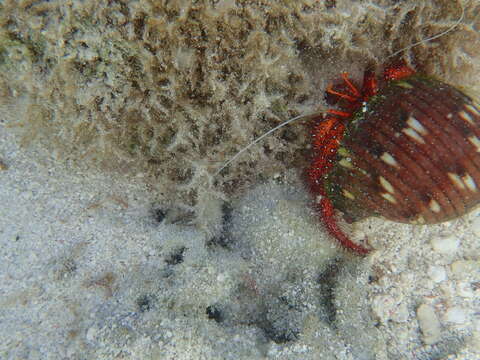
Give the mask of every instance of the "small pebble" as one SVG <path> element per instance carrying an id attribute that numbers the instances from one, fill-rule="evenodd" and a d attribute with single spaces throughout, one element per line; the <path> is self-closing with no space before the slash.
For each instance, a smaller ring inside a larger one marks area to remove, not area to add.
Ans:
<path id="1" fill-rule="evenodd" d="M 403 323 L 408 321 L 409 319 L 409 312 L 406 303 L 403 302 L 399 304 L 399 305 L 391 317 L 392 321 L 399 323 Z"/>
<path id="2" fill-rule="evenodd" d="M 475 295 L 474 290 L 469 282 L 467 282 L 461 281 L 457 283 L 456 288 L 458 295 L 459 295 L 466 298 L 473 298 Z"/>
<path id="3" fill-rule="evenodd" d="M 97 336 L 98 330 L 94 325 L 87 330 L 86 337 L 87 341 L 93 341 L 96 337 Z"/>
<path id="4" fill-rule="evenodd" d="M 450 237 L 436 238 L 435 238 L 431 240 L 431 244 L 434 250 L 437 252 L 444 254 L 450 254 L 456 252 L 460 243 L 459 239 L 458 238 L 453 236 L 448 236 Z"/>
<path id="5" fill-rule="evenodd" d="M 452 323 L 459 324 L 464 324 L 467 320 L 467 316 L 466 312 L 463 308 L 456 306 L 458 307 L 453 307 L 447 310 L 444 316 L 445 321 Z"/>
<path id="6" fill-rule="evenodd" d="M 428 270 L 428 275 L 434 282 L 438 283 L 444 281 L 446 278 L 447 277 L 445 269 L 443 266 L 430 266 Z"/>
<path id="7" fill-rule="evenodd" d="M 392 296 L 388 295 L 378 295 L 373 299 L 372 306 L 373 313 L 377 316 L 382 323 L 387 323 L 391 318 L 391 316 L 397 308 L 398 304 Z"/>
<path id="8" fill-rule="evenodd" d="M 480 216 L 479 216 L 475 218 L 471 224 L 471 229 L 472 231 L 475 235 L 480 237 Z"/>
<path id="9" fill-rule="evenodd" d="M 454 275 L 458 277 L 463 277 L 467 274 L 469 274 L 473 276 L 475 274 L 480 274 L 480 261 L 470 260 L 460 260 L 453 262 L 451 265 L 451 270 Z"/>
<path id="10" fill-rule="evenodd" d="M 423 304 L 418 307 L 417 312 L 417 317 L 421 331 L 422 331 L 424 343 L 428 345 L 434 344 L 440 340 L 441 334 L 441 327 L 440 322 L 437 317 L 433 308 L 427 304 Z"/>

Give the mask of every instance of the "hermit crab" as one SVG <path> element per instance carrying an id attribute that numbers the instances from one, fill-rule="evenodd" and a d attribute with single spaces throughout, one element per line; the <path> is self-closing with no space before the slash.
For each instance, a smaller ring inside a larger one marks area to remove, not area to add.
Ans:
<path id="1" fill-rule="evenodd" d="M 335 237 L 342 246 L 359 254 L 367 254 L 368 249 L 350 240 L 337 224 L 335 217 L 335 209 L 343 212 L 345 220 L 352 222 L 370 216 L 381 216 L 392 221 L 415 224 L 433 224 L 449 220 L 463 215 L 480 203 L 480 107 L 467 95 L 458 89 L 435 78 L 419 74 L 401 61 L 385 68 L 380 86 L 373 71 L 366 70 L 361 89 L 343 72 L 342 83 L 329 87 L 326 92 L 329 97 L 337 102 L 337 109 L 328 110 L 326 114 L 316 113 L 294 117 L 278 125 L 253 141 L 234 155 L 215 172 L 214 177 L 252 146 L 282 127 L 298 120 L 312 121 L 312 154 L 310 164 L 305 172 L 309 188 L 314 197 L 314 205 L 329 233 Z M 466 12 L 461 5 L 461 14 L 457 21 L 445 31 L 414 43 L 391 54 L 388 58 L 394 58 L 399 54 L 416 46 L 439 38 L 454 30 L 462 21 Z"/>
<path id="2" fill-rule="evenodd" d="M 370 216 L 381 216 L 392 221 L 415 224 L 431 224 L 446 221 L 463 215 L 480 202 L 480 110 L 470 97 L 454 87 L 434 78 L 419 74 L 402 62 L 386 67 L 382 85 L 378 85 L 373 71 L 366 71 L 360 90 L 345 73 L 341 75 L 344 83 L 327 88 L 327 94 L 337 100 L 339 110 L 329 110 L 326 116 L 317 116 L 312 127 L 312 144 L 313 152 L 311 163 L 306 172 L 309 187 L 315 198 L 315 205 L 328 231 L 346 248 L 360 254 L 366 254 L 368 249 L 351 241 L 338 226 L 334 214 L 336 209 L 343 211 L 346 221 L 354 221 Z"/>

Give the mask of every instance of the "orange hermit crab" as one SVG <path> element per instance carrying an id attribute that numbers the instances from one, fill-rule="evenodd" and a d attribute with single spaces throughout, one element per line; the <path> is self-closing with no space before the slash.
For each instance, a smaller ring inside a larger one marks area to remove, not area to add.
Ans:
<path id="1" fill-rule="evenodd" d="M 480 111 L 471 98 L 454 87 L 436 79 L 419 74 L 404 64 L 387 67 L 384 72 L 384 81 L 379 88 L 373 72 L 366 70 L 361 90 L 343 73 L 343 85 L 328 88 L 326 93 L 339 101 L 339 110 L 329 110 L 325 118 L 316 119 L 312 131 L 313 156 L 307 172 L 308 185 L 315 196 L 315 205 L 328 231 L 346 248 L 360 254 L 367 254 L 368 249 L 351 241 L 338 226 L 334 214 L 334 209 L 341 210 L 349 222 L 369 216 L 382 216 L 393 221 L 416 224 L 429 224 L 441 222 L 463 215 L 480 202 Z"/>

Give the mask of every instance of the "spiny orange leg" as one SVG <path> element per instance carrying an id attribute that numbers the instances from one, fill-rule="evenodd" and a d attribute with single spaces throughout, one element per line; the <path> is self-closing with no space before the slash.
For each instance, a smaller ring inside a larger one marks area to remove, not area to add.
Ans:
<path id="1" fill-rule="evenodd" d="M 345 128 L 344 124 L 337 117 L 328 116 L 327 118 L 314 126 L 312 132 L 314 156 L 312 160 L 312 163 L 308 171 L 308 176 L 311 182 L 311 186 L 316 187 L 323 183 L 323 178 L 331 169 L 335 161 L 338 147 L 341 139 L 342 139 Z"/>
<path id="2" fill-rule="evenodd" d="M 364 73 L 363 85 L 362 88 L 363 101 L 367 101 L 378 92 L 378 86 L 374 71 L 368 70 Z"/>
<path id="3" fill-rule="evenodd" d="M 335 211 L 332 203 L 326 193 L 323 182 L 323 177 L 318 174 L 324 172 L 321 170 L 317 172 L 315 171 L 315 166 L 323 166 L 317 163 L 318 164 L 312 165 L 313 170 L 309 169 L 310 187 L 311 190 L 316 196 L 314 207 L 318 212 L 329 234 L 335 238 L 343 247 L 352 251 L 360 255 L 368 254 L 369 250 L 358 244 L 350 240 L 338 225 L 335 216 Z M 329 167 L 327 164 L 325 167 Z"/>
<path id="4" fill-rule="evenodd" d="M 335 238 L 336 238 L 343 247 L 362 255 L 367 254 L 368 250 L 350 240 L 339 227 L 336 222 L 333 204 L 328 198 L 324 186 L 324 177 L 331 169 L 334 165 L 336 158 L 336 153 L 344 132 L 345 128 L 343 121 L 338 118 L 331 116 L 326 116 L 328 117 L 314 127 L 312 136 L 314 137 L 313 145 L 314 151 L 318 152 L 318 156 L 315 156 L 310 167 L 307 172 L 310 184 L 310 191 L 317 196 L 315 203 L 315 207 L 322 219 L 328 232 Z"/>
<path id="5" fill-rule="evenodd" d="M 359 98 L 361 95 L 361 94 L 358 90 L 351 82 L 348 77 L 348 73 L 347 72 L 343 72 L 342 75 L 342 77 L 344 81 L 350 89 L 355 97 L 355 98 Z"/>
<path id="6" fill-rule="evenodd" d="M 373 75 L 365 74 L 362 92 L 357 89 L 348 78 L 348 74 L 343 72 L 342 77 L 350 93 L 341 92 L 334 90 L 330 85 L 326 91 L 331 94 L 346 100 L 350 103 L 348 110 L 352 109 L 352 111 L 328 110 L 328 116 L 321 122 L 316 125 L 313 130 L 313 145 L 315 154 L 310 167 L 307 172 L 312 193 L 316 195 L 315 206 L 321 217 L 327 230 L 333 237 L 337 239 L 342 246 L 361 255 L 367 254 L 369 250 L 351 241 L 345 233 L 341 230 L 336 221 L 334 207 L 327 195 L 324 186 L 324 177 L 332 168 L 336 160 L 336 154 L 345 129 L 344 120 L 350 118 L 353 112 L 361 106 L 362 102 L 367 100 L 376 93 L 377 88 L 376 81 Z"/>
<path id="7" fill-rule="evenodd" d="M 357 244 L 350 240 L 345 234 L 339 227 L 335 219 L 334 208 L 332 202 L 326 197 L 322 197 L 320 201 L 316 205 L 316 206 L 329 233 L 338 240 L 343 247 L 351 250 L 361 255 L 366 255 L 369 251 L 369 250 L 360 245 Z"/>
<path id="8" fill-rule="evenodd" d="M 391 81 L 400 80 L 410 76 L 414 74 L 415 72 L 414 70 L 409 67 L 402 61 L 402 62 L 397 63 L 386 67 L 384 71 L 384 79 L 387 81 Z"/>
<path id="9" fill-rule="evenodd" d="M 336 115 L 344 118 L 348 118 L 351 117 L 352 114 L 349 112 L 342 111 L 338 110 L 330 109 L 326 112 L 332 115 Z"/>
<path id="10" fill-rule="evenodd" d="M 350 90 L 351 94 L 346 93 L 333 90 L 333 88 L 331 84 L 327 87 L 326 92 L 330 93 L 331 94 L 347 100 L 352 103 L 357 102 L 359 97 L 361 96 L 360 92 L 358 90 L 352 83 L 349 79 L 348 77 L 348 73 L 344 72 L 343 74 L 342 72 L 342 77 L 345 83 Z"/>
<path id="11" fill-rule="evenodd" d="M 333 90 L 332 85 L 329 85 L 326 90 L 329 93 L 345 99 L 351 102 L 355 102 L 357 98 L 351 95 Z"/>

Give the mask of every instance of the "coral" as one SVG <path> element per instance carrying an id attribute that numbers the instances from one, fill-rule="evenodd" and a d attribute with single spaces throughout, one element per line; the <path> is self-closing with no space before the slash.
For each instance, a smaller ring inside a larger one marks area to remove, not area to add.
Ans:
<path id="1" fill-rule="evenodd" d="M 243 145 L 288 117 L 319 108 L 325 83 L 343 68 L 381 62 L 395 50 L 446 29 L 458 18 L 459 6 L 453 1 L 407 1 L 373 0 L 368 2 L 340 1 L 180 1 L 126 0 L 104 1 L 53 1 L 7 0 L 0 5 L 0 83 L 2 108 L 16 109 L 7 120 L 9 126 L 20 133 L 25 143 L 37 144 L 67 161 L 83 166 L 97 166 L 123 174 L 142 174 L 154 188 L 156 197 L 164 204 L 174 204 L 187 212 L 195 212 L 198 222 L 210 231 L 206 223 L 218 221 L 218 211 L 207 211 L 212 200 L 219 209 L 222 198 L 256 181 L 260 174 L 267 177 L 291 167 L 302 167 L 306 140 L 303 127 L 294 125 L 267 139 L 214 180 L 211 173 Z M 478 71 L 478 65 L 470 60 L 477 55 L 473 45 L 478 39 L 478 2 L 463 1 L 466 11 L 465 18 L 458 30 L 434 42 L 416 47 L 409 52 L 411 60 L 417 62 L 428 72 L 443 75 L 447 79 L 478 91 L 478 85 L 469 75 Z M 201 197 L 206 188 L 213 192 L 206 200 Z M 460 69 L 458 74 L 450 75 L 452 68 Z"/>

